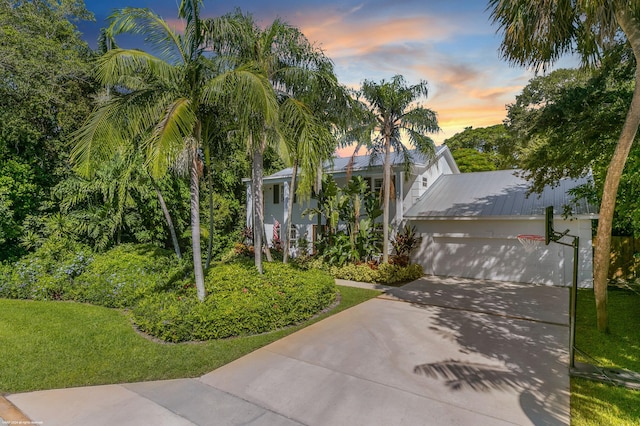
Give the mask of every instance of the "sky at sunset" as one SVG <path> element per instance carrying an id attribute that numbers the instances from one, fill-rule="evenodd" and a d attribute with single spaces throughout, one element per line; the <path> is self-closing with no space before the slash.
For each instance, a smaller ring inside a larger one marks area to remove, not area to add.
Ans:
<path id="1" fill-rule="evenodd" d="M 531 71 L 509 65 L 499 57 L 500 37 L 490 22 L 485 0 L 363 0 L 355 1 L 311 0 L 252 1 L 248 0 L 216 1 L 205 0 L 202 17 L 216 16 L 233 11 L 237 6 L 244 12 L 250 12 L 263 28 L 278 17 L 301 29 L 310 41 L 321 47 L 333 61 L 340 82 L 356 89 L 364 79 L 379 81 L 401 73 L 410 85 L 426 79 L 430 88 L 430 95 L 421 104 L 437 112 L 442 132 L 431 136 L 438 144 L 469 126 L 482 127 L 501 123 L 506 114 L 505 105 L 514 102 L 516 96 L 534 75 Z M 114 8 L 130 7 L 148 7 L 168 21 L 176 19 L 179 0 L 85 0 L 86 7 L 95 15 L 96 23 L 80 23 L 79 28 L 90 45 L 94 48 L 98 29 L 106 24 L 106 19 Z M 560 66 L 575 66 L 569 60 Z"/>

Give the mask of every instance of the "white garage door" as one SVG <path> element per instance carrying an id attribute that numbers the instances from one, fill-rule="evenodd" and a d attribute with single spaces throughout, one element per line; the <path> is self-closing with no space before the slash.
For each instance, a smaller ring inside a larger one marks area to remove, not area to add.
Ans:
<path id="1" fill-rule="evenodd" d="M 515 239 L 501 238 L 437 237 L 432 238 L 427 251 L 419 260 L 425 270 L 435 275 L 452 276 L 472 278 L 545 284 L 563 285 L 565 278 L 563 272 L 563 250 L 542 245 L 529 252 Z"/>
<path id="2" fill-rule="evenodd" d="M 533 250 L 527 251 L 515 237 L 519 234 L 543 234 L 543 219 L 539 220 L 427 220 L 410 222 L 423 237 L 421 245 L 412 255 L 413 261 L 422 265 L 426 274 L 552 285 L 571 285 L 573 262 L 573 248 L 553 243 L 547 246 L 543 243 Z M 587 222 L 581 239 L 579 285 L 583 287 L 592 285 L 592 260 L 589 222 Z M 581 225 L 575 222 L 565 222 L 577 235 L 582 232 Z M 564 228 L 565 223 L 558 225 Z"/>

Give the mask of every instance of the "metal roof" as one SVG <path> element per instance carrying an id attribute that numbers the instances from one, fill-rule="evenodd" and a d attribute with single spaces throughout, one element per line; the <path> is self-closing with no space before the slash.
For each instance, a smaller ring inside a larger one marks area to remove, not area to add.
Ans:
<path id="1" fill-rule="evenodd" d="M 383 155 L 378 155 L 373 157 L 373 162 L 371 155 L 360 155 L 353 157 L 352 171 L 366 170 L 372 167 L 381 167 L 383 164 Z M 338 173 L 346 173 L 351 157 L 334 157 L 332 161 L 328 161 L 324 163 L 323 168 L 325 172 L 333 174 Z M 410 150 L 409 153 L 415 166 L 425 166 L 430 160 L 423 154 L 415 150 Z M 265 177 L 266 180 L 291 177 L 292 173 L 292 168 L 287 168 Z M 404 159 L 400 152 L 391 152 L 392 166 L 404 165 Z M 446 149 L 445 145 L 436 146 L 435 156 L 437 157 L 443 153 Z"/>
<path id="2" fill-rule="evenodd" d="M 589 178 L 571 179 L 562 179 L 556 187 L 546 186 L 541 194 L 534 193 L 527 195 L 531 185 L 519 175 L 520 170 L 503 170 L 498 171 L 442 175 L 417 201 L 403 216 L 416 219 L 425 218 L 452 218 L 499 217 L 503 218 L 508 216 L 519 217 L 544 216 L 546 206 L 554 205 L 556 214 L 561 214 L 563 205 L 571 205 L 573 216 L 597 216 L 597 209 L 581 199 L 577 205 L 572 204 L 573 197 L 568 193 L 570 189 L 588 182 Z"/>

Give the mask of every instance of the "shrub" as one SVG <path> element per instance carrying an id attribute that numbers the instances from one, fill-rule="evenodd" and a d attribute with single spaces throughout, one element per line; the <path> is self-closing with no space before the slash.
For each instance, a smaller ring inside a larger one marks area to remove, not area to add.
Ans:
<path id="1" fill-rule="evenodd" d="M 384 263 L 378 265 L 375 269 L 369 264 L 349 264 L 342 267 L 332 267 L 328 270 L 334 278 L 373 283 L 390 285 L 408 282 L 422 277 L 424 273 L 421 265 L 415 264 L 404 266 L 393 264 Z"/>
<path id="2" fill-rule="evenodd" d="M 412 251 L 419 246 L 422 240 L 422 237 L 416 234 L 416 228 L 407 224 L 402 230 L 397 233 L 391 240 L 391 244 L 395 252 L 396 264 L 401 264 L 405 266 L 409 264 L 409 259 Z"/>
<path id="3" fill-rule="evenodd" d="M 207 297 L 203 303 L 198 303 L 194 293 L 165 292 L 154 294 L 140 301 L 132 311 L 135 324 L 142 330 L 161 339 L 173 342 L 215 339 L 266 332 L 304 321 L 328 306 L 335 300 L 336 290 L 334 280 L 324 272 L 317 270 L 304 271 L 292 266 L 279 263 L 264 264 L 264 274 L 260 275 L 249 262 L 236 261 L 232 263 L 216 265 L 207 271 L 206 280 Z"/>
<path id="4" fill-rule="evenodd" d="M 74 300 L 90 303 L 103 306 L 121 308 L 134 306 L 143 296 L 148 295 L 158 289 L 164 289 L 170 282 L 183 277 L 181 266 L 171 252 L 151 245 L 144 245 L 122 244 L 102 254 L 95 255 L 93 261 L 75 281 L 70 293 Z"/>
<path id="5" fill-rule="evenodd" d="M 74 279 L 82 273 L 92 261 L 93 254 L 90 248 L 79 243 L 60 237 L 52 237 L 47 240 L 34 252 L 29 254 L 11 266 L 3 266 L 0 272 L 0 297 L 20 299 L 49 300 L 65 300 L 70 298 L 69 292 Z"/>

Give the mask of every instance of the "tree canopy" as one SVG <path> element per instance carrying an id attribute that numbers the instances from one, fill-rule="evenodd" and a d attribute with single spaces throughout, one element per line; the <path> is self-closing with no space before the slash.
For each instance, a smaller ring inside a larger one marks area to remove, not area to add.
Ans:
<path id="1" fill-rule="evenodd" d="M 640 2 L 625 0 L 584 0 L 541 2 L 537 0 L 490 0 L 488 8 L 491 12 L 491 19 L 499 28 L 502 33 L 501 51 L 505 59 L 515 64 L 537 68 L 543 68 L 556 61 L 563 55 L 571 52 L 579 54 L 584 65 L 598 64 L 601 54 L 621 39 L 630 47 L 637 64 L 640 60 Z M 608 332 L 607 301 L 607 290 L 612 228 L 617 195 L 622 174 L 640 123 L 640 72 L 636 72 L 633 95 L 627 110 L 625 121 L 620 129 L 616 147 L 610 160 L 603 186 L 598 222 L 597 239 L 594 256 L 594 284 L 598 330 Z"/>
<path id="2" fill-rule="evenodd" d="M 24 1 L 0 1 L 0 103 L 0 156 L 4 159 L 0 169 L 0 228 L 0 260 L 17 257 L 23 252 L 19 243 L 27 231 L 26 219 L 30 215 L 50 212 L 50 189 L 68 174 L 65 164 L 67 153 L 66 142 L 70 133 L 78 127 L 90 111 L 95 85 L 91 72 L 92 53 L 71 21 L 93 18 L 81 1 L 48 2 L 40 0 Z"/>
<path id="3" fill-rule="evenodd" d="M 450 149 L 457 163 L 459 159 L 463 161 L 461 171 L 503 170 L 517 167 L 518 163 L 518 147 L 506 128 L 503 124 L 497 124 L 492 126 L 481 128 L 466 127 L 463 131 L 443 141 Z M 472 149 L 476 151 L 476 155 L 467 150 Z M 462 152 L 456 152 L 461 149 L 466 149 Z"/>
<path id="4" fill-rule="evenodd" d="M 634 85 L 635 59 L 627 46 L 622 44 L 606 51 L 599 68 L 592 70 L 560 69 L 546 75 L 533 78 L 508 108 L 507 125 L 522 146 L 522 166 L 536 191 L 547 185 L 554 185 L 564 176 L 577 177 L 593 173 L 595 187 L 583 188 L 580 194 L 588 197 L 596 203 L 600 201 L 609 158 L 613 155 L 620 129 L 624 122 Z M 616 204 L 613 228 L 613 233 L 625 235 L 631 234 L 640 235 L 640 223 L 638 219 L 640 177 L 637 158 L 640 154 L 640 147 L 634 145 L 622 175 Z"/>

